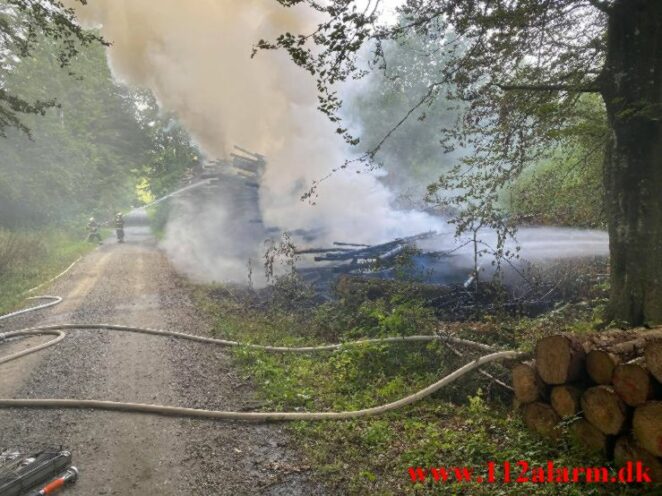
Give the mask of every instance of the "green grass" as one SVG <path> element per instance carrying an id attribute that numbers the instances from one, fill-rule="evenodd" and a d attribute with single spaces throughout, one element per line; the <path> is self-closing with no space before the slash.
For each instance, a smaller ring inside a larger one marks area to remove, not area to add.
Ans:
<path id="1" fill-rule="evenodd" d="M 14 309 L 24 301 L 23 293 L 29 289 L 43 283 L 61 272 L 80 256 L 90 251 L 96 245 L 86 242 L 84 233 L 53 229 L 46 231 L 29 231 L 11 232 L 4 230 L 0 230 L 0 315 Z"/>
<path id="2" fill-rule="evenodd" d="M 437 494 L 474 496 L 543 494 L 564 496 L 610 494 L 618 495 L 655 494 L 642 488 L 619 486 L 602 487 L 596 484 L 483 484 L 413 484 L 408 474 L 409 466 L 468 466 L 482 471 L 488 461 L 526 461 L 533 465 L 545 466 L 548 460 L 554 460 L 557 466 L 601 466 L 605 461 L 582 452 L 566 434 L 555 446 L 540 440 L 526 430 L 507 396 L 473 373 L 423 401 L 380 417 L 346 421 L 300 422 L 289 424 L 288 428 L 307 458 L 306 463 L 334 494 L 365 495 Z M 237 348 L 235 355 L 238 365 L 251 379 L 266 402 L 264 410 L 327 411 L 354 410 L 390 402 L 423 388 L 468 361 L 454 356 L 438 343 L 389 346 L 375 345 L 345 348 L 337 352 L 321 354 L 271 354 Z M 234 294 L 223 288 L 198 288 L 197 297 L 200 308 L 213 317 L 217 336 L 253 343 L 289 345 L 329 342 L 384 335 L 398 335 L 430 332 L 430 315 L 423 306 L 399 296 L 371 301 L 341 301 L 314 307 L 302 313 L 280 308 L 272 303 L 257 304 L 246 295 Z M 523 349 L 547 328 L 559 325 L 555 318 L 506 322 L 501 336 L 493 323 L 458 325 L 474 328 L 464 334 L 485 341 L 505 343 L 520 342 Z M 581 329 L 580 321 L 590 326 L 591 309 L 564 318 Z"/>

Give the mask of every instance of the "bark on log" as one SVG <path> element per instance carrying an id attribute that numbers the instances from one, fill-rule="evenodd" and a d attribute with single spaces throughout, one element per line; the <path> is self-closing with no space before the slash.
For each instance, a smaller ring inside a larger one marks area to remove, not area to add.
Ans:
<path id="1" fill-rule="evenodd" d="M 524 404 L 533 402 L 544 397 L 545 389 L 545 385 L 537 372 L 534 361 L 530 361 L 516 364 L 512 370 L 512 378 L 515 395 L 518 401 Z"/>
<path id="2" fill-rule="evenodd" d="M 572 335 L 563 334 L 546 337 L 537 342 L 535 355 L 536 359 L 536 365 L 539 375 L 546 384 L 558 385 L 577 380 L 581 376 L 585 357 L 584 349 L 578 338 Z"/>
<path id="3" fill-rule="evenodd" d="M 581 404 L 585 418 L 601 431 L 606 434 L 613 435 L 619 434 L 625 426 L 627 419 L 627 408 L 625 404 L 610 386 L 600 385 L 587 389 L 581 397 Z"/>
<path id="4" fill-rule="evenodd" d="M 656 456 L 662 456 L 662 401 L 651 401 L 635 409 L 633 421 L 633 433 L 637 441 L 642 447 Z"/>
<path id="5" fill-rule="evenodd" d="M 550 398 L 551 406 L 561 418 L 575 416 L 581 407 L 580 402 L 583 391 L 578 387 L 570 385 L 559 385 L 561 386 L 556 386 L 552 389 Z"/>
<path id="6" fill-rule="evenodd" d="M 580 447 L 592 453 L 601 453 L 608 457 L 611 443 L 611 438 L 602 432 L 585 419 L 580 419 L 571 425 L 571 431 L 576 441 Z"/>
<path id="7" fill-rule="evenodd" d="M 655 381 L 645 366 L 639 360 L 639 363 L 630 363 L 618 365 L 614 371 L 612 381 L 614 390 L 627 405 L 635 407 L 643 404 L 653 398 L 655 387 Z"/>
<path id="8" fill-rule="evenodd" d="M 649 468 L 651 477 L 654 482 L 662 482 L 662 461 L 645 449 L 631 436 L 622 436 L 616 442 L 614 449 L 614 461 L 616 465 L 620 467 L 626 465 L 628 461 L 633 462 L 641 461 L 644 466 Z"/>
<path id="9" fill-rule="evenodd" d="M 649 370 L 658 381 L 662 383 L 662 338 L 656 338 L 658 339 L 651 340 L 646 344 L 644 357 L 645 356 L 647 366 Z"/>
<path id="10" fill-rule="evenodd" d="M 560 418 L 549 404 L 538 402 L 534 402 L 528 404 L 523 407 L 524 411 L 524 420 L 527 427 L 541 436 L 550 439 L 558 439 L 562 431 L 556 428 L 560 420 Z"/>

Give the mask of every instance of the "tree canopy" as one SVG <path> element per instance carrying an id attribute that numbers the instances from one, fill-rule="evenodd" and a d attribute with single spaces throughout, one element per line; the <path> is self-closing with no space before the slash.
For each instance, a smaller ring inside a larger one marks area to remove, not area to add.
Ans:
<path id="1" fill-rule="evenodd" d="M 64 6 L 59 0 L 1 0 L 0 8 L 0 136 L 6 136 L 7 128 L 16 127 L 29 134 L 29 128 L 21 121 L 21 114 L 44 114 L 47 109 L 54 106 L 58 103 L 47 95 L 42 99 L 29 99 L 17 92 L 8 88 L 6 84 L 7 78 L 15 69 L 22 59 L 30 57 L 43 38 L 52 39 L 56 44 L 54 55 L 60 68 L 69 67 L 72 60 L 83 47 L 106 43 L 97 33 L 83 29 L 78 23 L 73 10 Z M 86 4 L 88 0 L 77 0 L 82 4 Z"/>
<path id="2" fill-rule="evenodd" d="M 465 103 L 463 115 L 454 125 L 440 130 L 440 139 L 451 149 L 458 146 L 472 150 L 461 164 L 430 186 L 430 199 L 459 207 L 458 230 L 473 229 L 476 222 L 509 234 L 516 219 L 506 219 L 499 210 L 499 195 L 504 186 L 520 176 L 527 166 L 545 159 L 557 148 L 549 143 L 562 143 L 576 130 L 584 109 L 581 104 L 583 93 L 600 93 L 605 106 L 609 132 L 602 134 L 606 150 L 604 166 L 606 209 L 610 232 L 612 297 L 608 317 L 632 324 L 662 321 L 662 274 L 658 261 L 662 248 L 662 201 L 654 190 L 662 186 L 657 146 L 662 136 L 660 124 L 662 105 L 662 2 L 649 0 L 405 0 L 398 9 L 399 23 L 384 24 L 378 14 L 380 1 L 333 0 L 321 3 L 314 0 L 275 0 L 284 6 L 307 5 L 323 19 L 312 33 L 283 33 L 274 40 L 260 40 L 257 49 L 286 49 L 293 61 L 315 77 L 319 91 L 319 105 L 350 143 L 359 142 L 343 124 L 339 111 L 342 105 L 337 85 L 347 79 L 361 77 L 371 70 L 389 67 L 383 48 L 385 42 L 405 39 L 413 32 L 432 40 L 428 49 L 444 54 L 444 64 L 429 66 L 425 92 L 402 117 L 401 123 L 424 112 L 440 97 Z M 365 161 L 373 161 L 382 141 L 364 155 Z M 367 67 L 361 63 L 363 50 L 370 51 L 372 64 Z"/>
<path id="3" fill-rule="evenodd" d="M 7 129 L 5 138 L 0 140 L 0 227 L 34 227 L 69 221 L 83 215 L 97 214 L 103 218 L 136 202 L 136 186 L 140 183 L 154 195 L 161 195 L 175 186 L 191 167 L 197 164 L 199 152 L 174 116 L 162 114 L 154 97 L 148 92 L 129 89 L 114 81 L 107 64 L 103 46 L 98 44 L 79 48 L 77 54 L 68 62 L 72 73 L 60 70 L 58 41 L 45 37 L 32 48 L 31 55 L 22 59 L 5 78 L 5 87 L 10 92 L 20 93 L 27 101 L 43 101 L 51 97 L 59 106 L 44 110 L 44 115 L 23 115 L 22 122 L 31 129 L 30 137 L 20 129 Z"/>

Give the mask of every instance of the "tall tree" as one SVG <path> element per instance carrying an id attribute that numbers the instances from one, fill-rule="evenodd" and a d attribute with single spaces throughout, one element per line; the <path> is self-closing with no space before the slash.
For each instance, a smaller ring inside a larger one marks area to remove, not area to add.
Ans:
<path id="1" fill-rule="evenodd" d="M 135 103 L 130 92 L 124 87 L 114 82 L 107 65 L 103 46 L 81 47 L 69 68 L 78 76 L 73 78 L 67 71 L 59 70 L 58 43 L 49 38 L 42 38 L 29 57 L 22 59 L 5 79 L 5 88 L 11 92 L 18 92 L 31 101 L 56 99 L 59 107 L 46 110 L 43 116 L 24 115 L 21 120 L 31 131 L 30 137 L 18 129 L 8 129 L 5 138 L 0 140 L 0 226 L 9 227 L 39 226 L 71 219 L 82 213 L 100 212 L 105 216 L 113 209 L 127 206 L 133 198 L 137 172 L 149 160 L 152 147 L 151 136 L 142 130 L 135 116 Z"/>
<path id="2" fill-rule="evenodd" d="M 150 138 L 151 144 L 149 156 L 141 172 L 144 179 L 144 187 L 153 197 L 158 198 L 173 190 L 180 184 L 183 177 L 191 176 L 193 168 L 199 164 L 202 153 L 174 114 L 164 111 L 159 106 L 153 94 L 146 90 L 135 90 L 131 92 L 136 103 L 136 117 L 143 132 Z"/>
<path id="3" fill-rule="evenodd" d="M 60 68 L 67 67 L 82 47 L 106 43 L 97 33 L 85 30 L 77 23 L 74 11 L 64 6 L 59 0 L 0 0 L 0 136 L 4 137 L 8 128 L 18 128 L 27 133 L 30 129 L 21 121 L 21 114 L 44 114 L 47 109 L 56 105 L 56 101 L 50 98 L 34 100 L 27 99 L 19 92 L 9 90 L 5 84 L 6 78 L 21 60 L 30 56 L 44 37 L 58 42 L 56 56 Z M 82 4 L 86 4 L 88 0 L 77 0 Z"/>
<path id="4" fill-rule="evenodd" d="M 340 122 L 338 111 L 342 103 L 336 91 L 336 83 L 358 75 L 364 68 L 357 63 L 359 50 L 374 42 L 374 61 L 383 59 L 382 42 L 399 39 L 412 31 L 437 38 L 435 49 L 448 53 L 445 65 L 429 69 L 435 74 L 423 96 L 405 117 L 425 108 L 441 94 L 467 103 L 466 111 L 458 126 L 443 130 L 440 137 L 447 143 L 470 144 L 475 151 L 458 169 L 442 178 L 431 190 L 441 188 L 459 192 L 450 200 L 465 206 L 465 215 L 481 215 L 493 225 L 503 226 L 495 212 L 499 191 L 529 164 L 540 160 L 569 125 L 577 121 L 581 93 L 600 93 L 606 107 L 609 130 L 603 167 L 611 253 L 611 296 L 607 318 L 635 325 L 662 322 L 662 105 L 662 1 L 649 0 L 406 0 L 398 11 L 404 22 L 394 25 L 381 25 L 377 11 L 380 1 L 333 0 L 321 3 L 315 0 L 275 0 L 287 7 L 304 4 L 321 13 L 323 20 L 314 33 L 284 33 L 273 41 L 259 41 L 258 48 L 287 50 L 294 61 L 315 76 L 320 90 L 320 107 L 333 121 Z M 338 129 L 351 142 L 357 142 L 340 123 Z M 471 224 L 460 221 L 460 227 Z"/>

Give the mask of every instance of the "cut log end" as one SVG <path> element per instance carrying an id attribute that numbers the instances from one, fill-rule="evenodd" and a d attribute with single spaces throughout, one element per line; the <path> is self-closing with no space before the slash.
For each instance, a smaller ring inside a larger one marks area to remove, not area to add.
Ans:
<path id="1" fill-rule="evenodd" d="M 513 387 L 516 399 L 523 404 L 534 402 L 541 398 L 544 394 L 545 386 L 537 373 L 534 362 L 524 362 L 514 366 L 512 370 L 512 375 Z"/>
<path id="2" fill-rule="evenodd" d="M 633 432 L 637 441 L 642 447 L 656 456 L 662 456 L 662 401 L 652 401 L 636 408 L 633 419 Z"/>
<path id="3" fill-rule="evenodd" d="M 558 385 L 577 380 L 581 375 L 585 355 L 583 347 L 581 343 L 575 336 L 569 335 L 554 335 L 539 340 L 536 346 L 536 365 L 539 375 L 545 383 L 553 385 Z"/>
<path id="4" fill-rule="evenodd" d="M 603 350 L 591 350 L 586 357 L 586 368 L 589 376 L 596 384 L 603 385 L 611 384 L 614 371 L 617 366 L 620 362 L 617 356 Z"/>
<path id="5" fill-rule="evenodd" d="M 561 418 L 571 417 L 577 414 L 580 409 L 580 399 L 582 394 L 582 390 L 576 387 L 569 385 L 563 385 L 559 386 L 556 386 L 552 389 L 550 398 L 552 407 Z"/>
<path id="6" fill-rule="evenodd" d="M 583 449 L 591 453 L 600 453 L 606 456 L 609 452 L 609 442 L 610 438 L 590 423 L 584 419 L 580 419 L 572 424 L 571 428 L 572 434 L 577 444 Z"/>
<path id="7" fill-rule="evenodd" d="M 646 368 L 639 364 L 619 364 L 614 371 L 612 381 L 615 392 L 621 397 L 626 404 L 635 407 L 643 404 L 652 398 L 654 389 L 653 381 L 652 377 Z"/>
<path id="8" fill-rule="evenodd" d="M 659 382 L 662 382 L 662 339 L 656 339 L 647 343 L 645 350 L 645 357 L 647 368 Z"/>
<path id="9" fill-rule="evenodd" d="M 534 432 L 545 438 L 552 439 L 558 439 L 561 434 L 561 430 L 557 428 L 560 418 L 550 405 L 539 402 L 533 402 L 524 406 L 524 420 L 527 427 Z"/>
<path id="10" fill-rule="evenodd" d="M 620 467 L 624 466 L 629 462 L 641 462 L 643 466 L 649 468 L 648 472 L 651 477 L 652 481 L 658 483 L 662 482 L 662 461 L 656 457 L 638 443 L 630 436 L 622 436 L 616 442 L 614 449 L 614 463 Z"/>
<path id="11" fill-rule="evenodd" d="M 596 386 L 586 390 L 581 398 L 581 406 L 587 420 L 602 432 L 609 435 L 615 435 L 620 433 L 625 426 L 627 419 L 627 408 L 625 404 L 610 386 Z"/>

